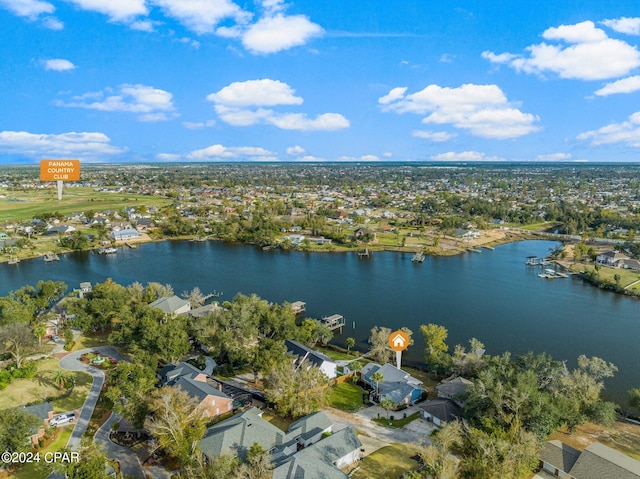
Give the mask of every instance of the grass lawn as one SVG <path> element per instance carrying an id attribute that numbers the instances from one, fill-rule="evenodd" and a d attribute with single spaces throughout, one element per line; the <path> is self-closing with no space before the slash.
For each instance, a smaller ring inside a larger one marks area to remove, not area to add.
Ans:
<path id="1" fill-rule="evenodd" d="M 415 451 L 409 446 L 405 444 L 394 444 L 380 449 L 368 456 L 360 463 L 360 467 L 351 477 L 355 479 L 394 479 L 398 478 L 404 473 L 418 467 L 418 462 L 411 457 L 415 455 Z"/>
<path id="2" fill-rule="evenodd" d="M 357 359 L 360 355 L 358 352 L 352 351 L 348 353 L 345 351 L 339 351 L 329 347 L 324 347 L 320 346 L 315 348 L 316 350 L 321 352 L 325 354 L 334 360 L 353 360 Z"/>
<path id="3" fill-rule="evenodd" d="M 61 202 L 57 198 L 57 190 L 53 184 L 50 189 L 14 191 L 7 192 L 7 198 L 0 201 L 0 216 L 12 221 L 19 221 L 31 219 L 37 214 L 59 212 L 66 215 L 75 212 L 82 212 L 90 210 L 101 211 L 115 209 L 121 209 L 127 206 L 156 206 L 160 207 L 168 205 L 172 200 L 166 198 L 122 193 L 99 192 L 87 187 L 65 187 Z"/>
<path id="4" fill-rule="evenodd" d="M 414 377 L 422 381 L 424 387 L 428 388 L 432 388 L 438 385 L 441 379 L 438 376 L 420 369 L 413 368 L 411 367 L 403 366 L 402 369 Z"/>
<path id="5" fill-rule="evenodd" d="M 263 411 L 262 418 L 280 429 L 285 432 L 288 431 L 289 426 L 296 420 L 289 418 L 285 418 L 279 415 L 272 409 L 268 409 Z"/>
<path id="6" fill-rule="evenodd" d="M 634 282 L 640 280 L 640 272 L 632 270 L 620 268 L 603 267 L 599 267 L 598 275 L 601 280 L 607 280 L 615 284 L 615 275 L 620 275 L 620 286 L 625 287 Z M 595 266 L 582 263 L 578 263 L 571 266 L 571 271 L 593 271 Z M 640 289 L 640 283 L 637 283 L 630 287 L 629 290 L 638 292 Z"/>
<path id="7" fill-rule="evenodd" d="M 363 407 L 362 397 L 363 389 L 347 381 L 329 388 L 326 395 L 327 405 L 344 411 L 351 412 L 357 411 Z"/>
<path id="8" fill-rule="evenodd" d="M 414 420 L 419 418 L 420 414 L 418 411 L 410 415 L 405 418 L 403 416 L 403 411 L 389 411 L 389 417 L 394 417 L 394 420 L 386 419 L 386 416 L 380 419 L 373 419 L 373 421 L 381 425 L 393 428 L 399 428 L 403 427 Z"/>
<path id="9" fill-rule="evenodd" d="M 15 379 L 0 393 L 0 410 L 19 406 L 29 403 L 41 401 L 47 398 L 55 398 L 60 396 L 64 393 L 53 382 L 54 373 L 59 367 L 59 360 L 52 358 L 38 361 L 38 371 L 35 377 L 30 379 Z M 81 407 L 87 395 L 92 382 L 91 376 L 85 373 L 77 372 L 78 373 L 69 372 L 76 378 L 76 386 L 68 397 L 53 400 L 54 411 L 62 412 Z"/>
<path id="10" fill-rule="evenodd" d="M 98 333 L 89 335 L 81 334 L 76 340 L 74 346 L 72 350 L 75 351 L 87 348 L 94 348 L 108 345 L 108 337 L 111 331 L 107 331 L 103 333 L 98 332 Z"/>
<path id="11" fill-rule="evenodd" d="M 47 477 L 52 470 L 51 466 L 44 463 L 44 460 L 39 463 L 31 463 L 26 465 L 7 477 L 10 479 L 43 479 Z M 59 451 L 65 448 L 74 427 L 67 427 L 60 429 L 54 441 L 46 447 L 40 450 L 41 457 L 47 452 L 54 452 Z"/>

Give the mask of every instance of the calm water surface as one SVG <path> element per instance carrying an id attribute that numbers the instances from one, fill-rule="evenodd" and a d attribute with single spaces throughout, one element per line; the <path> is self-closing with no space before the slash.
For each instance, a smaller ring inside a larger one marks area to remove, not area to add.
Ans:
<path id="1" fill-rule="evenodd" d="M 171 284 L 177 294 L 197 286 L 205 293 L 216 290 L 225 292 L 222 299 L 231 299 L 237 292 L 254 293 L 273 302 L 301 300 L 307 302 L 307 316 L 318 317 L 338 313 L 346 316 L 347 328 L 334 341 L 341 344 L 348 335 L 357 339 L 357 347 L 364 351 L 370 329 L 375 325 L 395 328 L 406 326 L 414 331 L 415 344 L 403 356 L 409 362 L 421 362 L 424 345 L 419 330 L 419 325 L 434 322 L 448 327 L 450 348 L 458 343 L 465 344 L 473 336 L 484 342 L 489 355 L 509 350 L 515 354 L 545 351 L 573 366 L 579 354 L 602 357 L 620 367 L 616 377 L 607 382 L 607 397 L 620 401 L 625 399 L 627 389 L 640 386 L 640 303 L 635 299 L 599 290 L 576 278 L 551 280 L 539 279 L 540 269 L 526 266 L 523 262 L 528 255 L 545 256 L 556 243 L 544 241 L 527 241 L 503 245 L 494 250 L 443 258 L 427 258 L 423 264 L 413 264 L 409 253 L 375 253 L 370 260 L 360 260 L 355 253 L 309 254 L 298 252 L 263 251 L 255 247 L 214 242 L 166 242 L 143 244 L 136 249 L 120 248 L 116 255 L 102 255 L 92 252 L 64 255 L 59 262 L 45 263 L 41 260 L 24 261 L 17 265 L 0 264 L 0 295 L 42 279 L 63 280 L 73 289 L 83 281 L 95 283 L 111 278 L 122 284 L 157 282 Z"/>

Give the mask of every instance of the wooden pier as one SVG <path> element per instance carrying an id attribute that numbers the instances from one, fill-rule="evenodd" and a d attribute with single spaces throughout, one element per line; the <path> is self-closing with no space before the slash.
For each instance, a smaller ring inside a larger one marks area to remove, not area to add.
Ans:
<path id="1" fill-rule="evenodd" d="M 547 265 L 551 263 L 547 258 L 542 258 L 535 256 L 527 256 L 525 264 L 531 266 L 540 266 Z"/>
<path id="2" fill-rule="evenodd" d="M 294 314 L 297 315 L 305 312 L 306 310 L 306 303 L 301 301 L 296 301 L 292 303 L 291 302 L 291 307 Z"/>
<path id="3" fill-rule="evenodd" d="M 223 295 L 223 292 L 217 292 L 215 289 L 213 292 L 208 294 L 203 297 L 203 303 L 206 303 L 209 299 L 216 298 L 217 298 Z"/>
<path id="4" fill-rule="evenodd" d="M 358 257 L 361 259 L 370 257 L 370 254 L 368 248 L 364 248 L 366 249 L 363 251 L 359 251 L 358 253 Z"/>
<path id="5" fill-rule="evenodd" d="M 425 258 L 425 256 L 424 252 L 420 251 L 414 254 L 411 260 L 412 262 L 417 263 L 415 262 L 420 263 L 424 262 Z"/>
<path id="6" fill-rule="evenodd" d="M 340 333 L 345 324 L 345 320 L 344 316 L 338 314 L 334 314 L 330 316 L 323 317 L 321 321 L 325 325 L 331 330 L 340 329 Z"/>

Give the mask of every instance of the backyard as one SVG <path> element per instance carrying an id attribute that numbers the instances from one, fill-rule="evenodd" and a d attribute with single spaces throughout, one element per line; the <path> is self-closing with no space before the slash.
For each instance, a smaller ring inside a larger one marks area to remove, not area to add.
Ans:
<path id="1" fill-rule="evenodd" d="M 418 463 L 415 457 L 416 453 L 411 446 L 404 444 L 394 444 L 382 448 L 365 457 L 351 477 L 354 479 L 397 479 L 405 472 L 418 468 Z"/>

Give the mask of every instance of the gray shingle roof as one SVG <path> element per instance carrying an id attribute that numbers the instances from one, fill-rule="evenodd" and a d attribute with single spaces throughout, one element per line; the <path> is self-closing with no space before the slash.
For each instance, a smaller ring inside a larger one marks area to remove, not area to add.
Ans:
<path id="1" fill-rule="evenodd" d="M 182 362 L 177 364 L 170 364 L 162 368 L 159 372 L 160 377 L 163 385 L 170 383 L 178 379 L 177 378 L 186 376 L 187 377 L 193 378 L 202 373 L 204 373 L 194 366 L 186 362 Z"/>
<path id="2" fill-rule="evenodd" d="M 583 451 L 569 472 L 573 476 L 577 479 L 640 479 L 640 462 L 598 442 L 592 444 Z"/>
<path id="3" fill-rule="evenodd" d="M 292 423 L 289 427 L 289 433 L 293 435 L 301 435 L 305 440 L 312 437 L 329 428 L 333 425 L 324 412 L 320 411 L 304 417 Z"/>
<path id="4" fill-rule="evenodd" d="M 44 420 L 49 418 L 49 412 L 54 411 L 52 403 L 48 402 L 44 402 L 29 406 L 22 406 L 22 409 L 36 416 L 44 421 Z"/>
<path id="5" fill-rule="evenodd" d="M 292 340 L 285 340 L 285 344 L 288 352 L 298 357 L 296 364 L 299 365 L 303 360 L 307 360 L 310 363 L 319 367 L 325 362 L 335 362 L 330 357 L 320 352 L 312 350 L 312 349 L 297 342 Z"/>
<path id="6" fill-rule="evenodd" d="M 452 380 L 442 383 L 435 387 L 439 394 L 445 394 L 449 397 L 460 396 L 464 394 L 469 386 L 473 384 L 472 382 L 468 380 L 461 377 L 458 377 Z"/>
<path id="7" fill-rule="evenodd" d="M 228 395 L 222 392 L 205 382 L 197 381 L 191 378 L 184 376 L 177 379 L 173 384 L 187 393 L 191 397 L 195 397 L 200 403 L 209 396 L 213 396 L 222 398 L 231 399 Z"/>
<path id="8" fill-rule="evenodd" d="M 172 314 L 176 311 L 189 303 L 189 302 L 175 295 L 170 297 L 164 297 L 160 298 L 153 302 L 149 304 L 149 306 L 161 309 L 164 313 L 168 314 Z"/>
<path id="9" fill-rule="evenodd" d="M 420 409 L 428 413 L 432 416 L 442 421 L 448 422 L 454 420 L 462 418 L 463 409 L 450 399 L 442 398 L 436 398 L 436 399 L 425 401 L 420 407 Z"/>
<path id="10" fill-rule="evenodd" d="M 570 471 L 580 455 L 580 451 L 557 440 L 548 441 L 540 453 L 540 459 L 545 462 L 562 471 L 566 472 Z"/>

